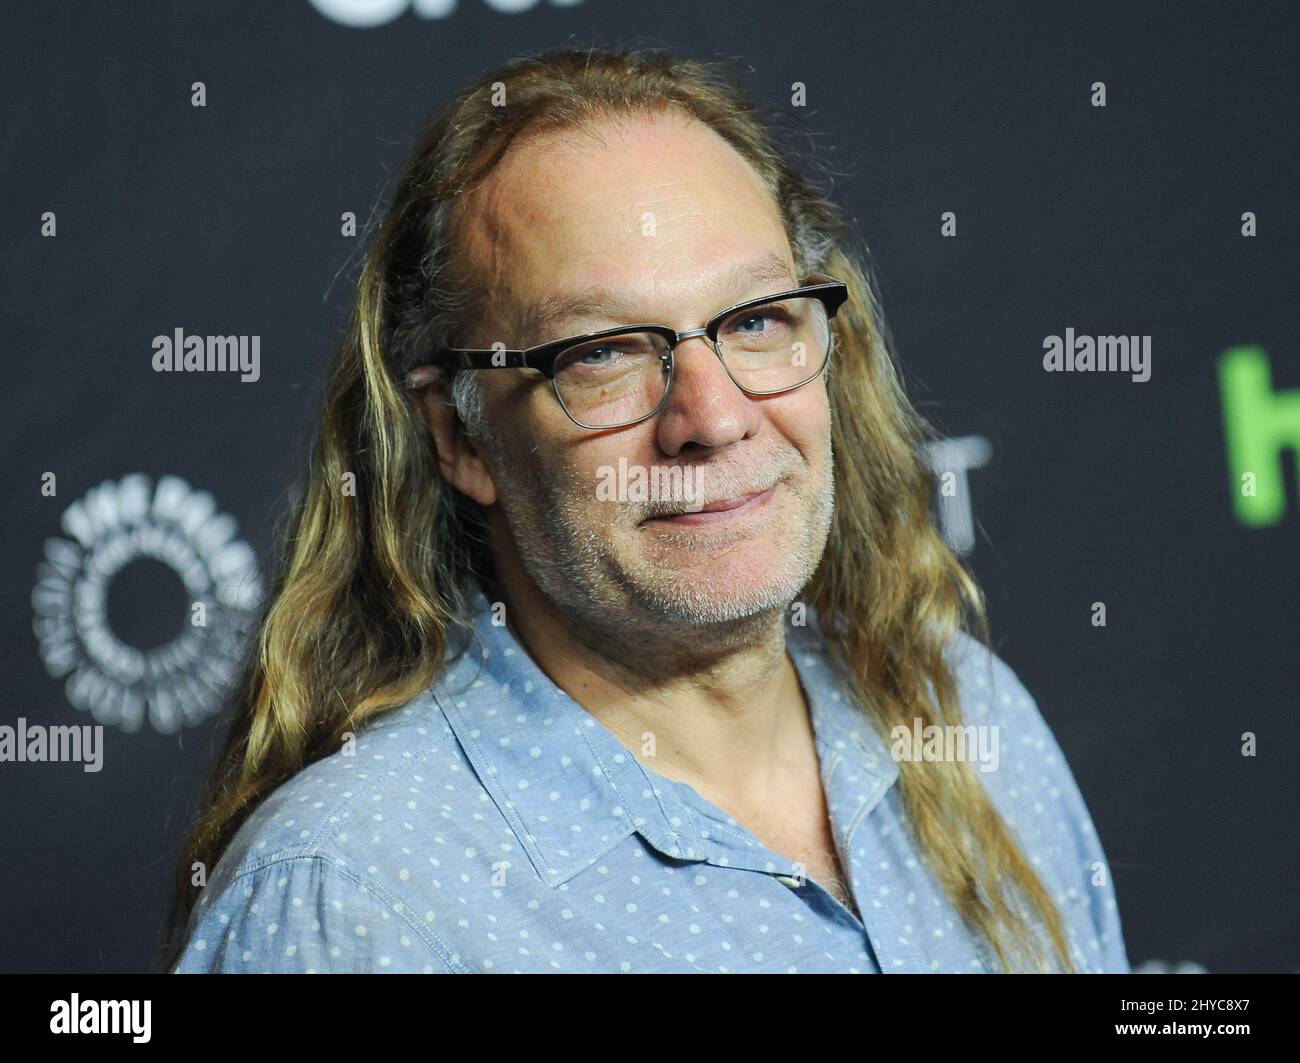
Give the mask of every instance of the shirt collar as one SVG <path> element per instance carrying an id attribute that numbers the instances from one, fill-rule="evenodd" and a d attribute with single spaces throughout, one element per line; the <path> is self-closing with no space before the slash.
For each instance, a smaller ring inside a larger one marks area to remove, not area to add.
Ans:
<path id="1" fill-rule="evenodd" d="M 481 781 L 511 825 L 544 881 L 557 887 L 585 869 L 634 831 L 666 857 L 688 862 L 708 860 L 715 845 L 706 826 L 703 834 L 689 804 L 716 809 L 689 786 L 648 771 L 620 740 L 557 685 L 538 666 L 511 633 L 477 584 L 472 581 L 465 594 L 469 627 L 454 636 L 449 663 L 430 689 Z M 842 852 L 847 852 L 852 833 L 897 778 L 899 767 L 868 720 L 844 698 L 815 625 L 815 612 L 807 610 L 805 626 L 787 622 L 787 644 L 808 702 L 831 820 Z M 554 797 L 563 788 L 567 809 L 582 808 L 584 820 L 551 815 Z"/>
<path id="2" fill-rule="evenodd" d="M 899 764 L 863 709 L 856 707 L 848 697 L 826 645 L 816 625 L 815 610 L 807 610 L 807 624 L 799 625 L 787 622 L 787 648 L 795 664 L 809 706 L 823 781 L 833 827 L 845 853 L 855 829 L 875 807 L 900 775 Z"/>

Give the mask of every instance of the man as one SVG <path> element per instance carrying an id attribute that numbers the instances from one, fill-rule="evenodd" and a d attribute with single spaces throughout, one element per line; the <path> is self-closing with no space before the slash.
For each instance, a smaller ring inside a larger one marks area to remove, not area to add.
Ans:
<path id="1" fill-rule="evenodd" d="M 293 550 L 183 875 L 201 886 L 177 971 L 874 972 L 1128 969 L 1108 868 L 1077 786 L 1035 705 L 1005 664 L 956 627 L 966 578 L 925 518 L 929 483 L 919 460 L 920 423 L 895 382 L 869 287 L 832 206 L 796 174 L 737 89 L 706 65 L 670 57 L 579 51 L 514 63 L 467 88 L 419 141 L 367 265 L 353 333 L 340 358 Z M 1002 751 L 978 767 L 953 752 L 928 757 L 903 734 L 966 721 Z M 626 469 L 670 491 L 627 490 Z"/>

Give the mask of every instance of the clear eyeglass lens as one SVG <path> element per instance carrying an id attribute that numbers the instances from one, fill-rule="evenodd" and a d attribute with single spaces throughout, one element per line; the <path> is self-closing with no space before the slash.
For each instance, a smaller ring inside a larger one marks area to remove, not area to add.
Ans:
<path id="1" fill-rule="evenodd" d="M 554 364 L 555 388 L 570 415 L 578 422 L 592 426 L 614 426 L 637 420 L 651 413 L 662 400 L 668 381 L 665 359 L 669 349 L 667 340 L 655 333 L 630 332 L 625 334 L 603 337 L 565 350 Z"/>
<path id="2" fill-rule="evenodd" d="M 830 346 L 830 326 L 824 305 L 819 299 L 804 296 L 780 300 L 741 310 L 724 320 L 718 331 L 718 347 L 723 361 L 739 385 L 747 391 L 759 393 L 787 390 L 805 382 L 822 371 Z"/>
<path id="3" fill-rule="evenodd" d="M 668 380 L 664 357 L 668 351 L 668 342 L 656 333 L 631 332 L 592 340 L 565 350 L 555 362 L 555 388 L 571 417 L 587 426 L 604 427 L 633 422 L 650 414 L 662 401 Z M 830 326 L 823 302 L 813 297 L 793 297 L 739 310 L 722 322 L 718 332 L 718 349 L 729 373 L 744 390 L 757 393 L 779 392 L 798 386 L 821 373 L 830 347 Z"/>

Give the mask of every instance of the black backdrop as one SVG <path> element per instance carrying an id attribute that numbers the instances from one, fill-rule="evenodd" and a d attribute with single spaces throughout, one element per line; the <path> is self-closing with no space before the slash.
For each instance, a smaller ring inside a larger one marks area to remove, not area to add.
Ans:
<path id="1" fill-rule="evenodd" d="M 213 703 L 195 683 L 217 682 L 269 577 L 275 522 L 289 501 L 326 364 L 340 331 L 368 218 L 419 123 L 471 75 L 514 55 L 561 44 L 650 44 L 736 57 L 754 96 L 809 131 L 873 252 L 911 395 L 945 435 L 987 455 L 966 476 L 976 539 L 970 558 L 989 595 L 997 648 L 1022 677 L 1065 749 L 1111 860 L 1132 963 L 1220 971 L 1300 969 L 1297 881 L 1297 470 L 1300 337 L 1297 291 L 1297 26 L 1294 4 L 946 5 L 668 0 L 554 2 L 363 0 L 82 4 L 52 1 L 7 9 L 0 38 L 3 159 L 3 564 L 4 726 L 105 723 L 102 771 L 71 763 L 0 763 L 1 966 L 7 970 L 144 970 L 179 840 L 210 745 Z M 185 333 L 260 337 L 260 375 L 154 372 L 153 338 Z M 1045 372 L 1043 341 L 1072 327 L 1078 335 L 1151 337 L 1150 380 L 1116 372 Z M 1246 345 L 1262 350 L 1274 399 L 1244 411 L 1241 438 L 1267 444 L 1248 470 L 1232 464 L 1218 367 L 1225 352 Z M 1257 476 L 1256 501 L 1239 500 L 1241 471 Z M 790 107 L 793 83 L 807 85 L 807 107 Z M 209 609 L 206 626 L 192 625 L 191 601 Z M 357 237 L 341 233 L 347 211 L 359 217 Z"/>

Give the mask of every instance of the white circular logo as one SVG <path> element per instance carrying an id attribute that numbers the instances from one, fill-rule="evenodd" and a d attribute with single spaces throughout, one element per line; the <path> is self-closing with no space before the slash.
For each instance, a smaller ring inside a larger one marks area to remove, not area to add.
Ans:
<path id="1" fill-rule="evenodd" d="M 163 476 L 154 489 L 148 476 L 137 472 L 93 488 L 64 511 L 60 525 L 70 539 L 47 538 L 33 593 L 34 629 L 42 658 L 51 676 L 67 676 L 65 687 L 69 702 L 101 723 L 137 732 L 146 718 L 153 728 L 167 734 L 202 721 L 220 709 L 256 622 L 264 592 L 253 549 L 236 537 L 237 521 L 217 511 L 212 494 L 194 489 L 177 475 Z M 171 568 L 181 581 L 189 604 L 188 617 L 178 617 L 178 635 L 164 646 L 144 651 L 121 641 L 108 622 L 108 589 L 127 563 L 150 558 Z"/>

